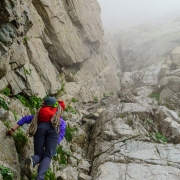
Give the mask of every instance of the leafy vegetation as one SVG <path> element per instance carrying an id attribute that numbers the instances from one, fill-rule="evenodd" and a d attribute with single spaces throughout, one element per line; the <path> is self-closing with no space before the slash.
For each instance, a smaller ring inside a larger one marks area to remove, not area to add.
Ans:
<path id="1" fill-rule="evenodd" d="M 77 114 L 77 111 L 73 109 L 73 107 L 68 104 L 64 111 L 74 114 Z"/>
<path id="2" fill-rule="evenodd" d="M 60 78 L 61 83 L 61 87 L 57 92 L 57 96 L 60 96 L 66 93 L 65 89 L 65 85 L 66 83 L 64 79 Z"/>
<path id="3" fill-rule="evenodd" d="M 74 96 L 71 100 L 73 103 L 79 102 Z"/>
<path id="4" fill-rule="evenodd" d="M 27 107 L 29 106 L 29 102 L 28 101 L 24 96 L 20 95 L 16 95 L 16 98 L 20 100 L 23 105 Z"/>
<path id="5" fill-rule="evenodd" d="M 31 96 L 29 99 L 30 103 L 30 107 L 35 108 L 37 110 L 40 108 L 43 102 L 43 99 L 40 98 L 36 96 Z"/>
<path id="6" fill-rule="evenodd" d="M 8 104 L 5 102 L 4 98 L 0 97 L 0 108 L 3 108 L 5 110 L 9 110 Z"/>
<path id="7" fill-rule="evenodd" d="M 114 92 L 110 91 L 112 92 L 106 93 L 104 91 L 103 96 L 104 97 L 109 96 L 113 96 L 114 94 Z"/>
<path id="8" fill-rule="evenodd" d="M 128 119 L 127 122 L 128 125 L 131 126 L 133 125 L 133 120 L 132 119 Z"/>
<path id="9" fill-rule="evenodd" d="M 167 143 L 168 142 L 167 138 L 159 133 L 155 133 L 155 137 L 158 142 L 160 140 Z"/>
<path id="10" fill-rule="evenodd" d="M 118 118 L 119 117 L 123 119 L 125 116 L 126 118 L 126 114 L 124 113 L 121 114 L 116 117 Z"/>
<path id="11" fill-rule="evenodd" d="M 148 96 L 151 98 L 153 98 L 157 99 L 158 102 L 160 98 L 160 94 L 158 93 L 152 93 Z"/>
<path id="12" fill-rule="evenodd" d="M 33 173 L 31 179 L 31 180 L 35 180 L 35 179 L 37 175 L 37 171 L 33 171 Z"/>
<path id="13" fill-rule="evenodd" d="M 55 161 L 56 160 L 59 160 L 59 164 L 62 165 L 67 165 L 67 160 L 69 156 L 70 158 L 71 153 L 68 151 L 63 149 L 63 146 L 60 145 L 60 147 L 59 145 L 56 151 L 57 154 L 60 155 L 60 158 L 58 159 L 55 157 Z"/>
<path id="14" fill-rule="evenodd" d="M 74 135 L 75 131 L 79 131 L 78 130 L 76 127 L 72 128 L 71 128 L 68 126 L 66 126 L 66 129 L 65 138 L 67 142 L 71 142 Z"/>
<path id="15" fill-rule="evenodd" d="M 8 168 L 4 166 L 0 166 L 0 174 L 2 175 L 3 179 L 4 180 L 13 180 L 14 179 L 14 175 L 12 171 Z"/>
<path id="16" fill-rule="evenodd" d="M 25 145 L 27 144 L 28 140 L 28 139 L 20 128 L 13 134 L 13 137 L 14 139 L 17 152 L 19 155 L 21 153 Z"/>
<path id="17" fill-rule="evenodd" d="M 1 93 L 7 96 L 11 95 L 10 94 L 10 89 L 7 87 L 1 91 Z"/>
<path id="18" fill-rule="evenodd" d="M 3 121 L 3 123 L 7 128 L 8 129 L 12 128 L 11 127 L 10 122 L 8 121 Z"/>
<path id="19" fill-rule="evenodd" d="M 98 97 L 94 96 L 93 99 L 94 101 L 98 102 Z"/>
<path id="20" fill-rule="evenodd" d="M 16 94 L 16 98 L 20 100 L 23 105 L 29 108 L 32 114 L 35 114 L 35 111 L 39 109 L 41 106 L 43 101 L 44 100 L 36 96 L 32 96 L 28 98 L 26 98 L 23 96 L 18 94 L 17 96 Z"/>
<path id="21" fill-rule="evenodd" d="M 114 95 L 114 92 L 111 92 L 108 94 L 113 95 Z"/>
<path id="22" fill-rule="evenodd" d="M 23 39 L 23 43 L 27 43 L 28 39 L 29 38 L 25 37 Z"/>
<path id="23" fill-rule="evenodd" d="M 29 69 L 24 68 L 24 71 L 25 75 L 31 75 L 31 69 L 27 70 Z"/>
<path id="24" fill-rule="evenodd" d="M 16 121 L 18 120 L 17 115 L 17 111 L 15 110 L 10 111 L 12 112 Z"/>
<path id="25" fill-rule="evenodd" d="M 57 180 L 56 176 L 55 178 L 55 173 L 49 168 L 45 175 L 45 180 Z"/>

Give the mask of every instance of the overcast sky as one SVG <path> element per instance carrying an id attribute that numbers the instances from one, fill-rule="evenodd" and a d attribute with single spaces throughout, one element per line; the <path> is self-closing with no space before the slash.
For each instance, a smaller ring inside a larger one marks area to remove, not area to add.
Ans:
<path id="1" fill-rule="evenodd" d="M 117 23 L 118 24 L 126 23 L 127 24 L 141 23 L 153 21 L 157 21 L 164 17 L 175 16 L 175 14 L 179 14 L 180 16 L 180 0 L 97 0 L 99 3 L 101 7 L 101 15 L 102 21 L 104 26 L 108 24 L 108 25 Z"/>

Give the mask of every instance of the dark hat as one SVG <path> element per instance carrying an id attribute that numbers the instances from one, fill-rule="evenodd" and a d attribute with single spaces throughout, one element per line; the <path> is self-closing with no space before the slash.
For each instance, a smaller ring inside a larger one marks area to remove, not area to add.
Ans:
<path id="1" fill-rule="evenodd" d="M 57 101 L 57 99 L 53 97 L 47 97 L 44 102 L 45 105 L 50 106 L 54 106 Z"/>

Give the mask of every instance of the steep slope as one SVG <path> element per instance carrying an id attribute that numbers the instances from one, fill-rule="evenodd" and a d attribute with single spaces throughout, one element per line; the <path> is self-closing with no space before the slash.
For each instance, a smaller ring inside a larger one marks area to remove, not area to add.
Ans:
<path id="1" fill-rule="evenodd" d="M 25 146 L 17 145 L 14 139 L 5 135 L 6 127 L 10 127 L 20 118 L 31 113 L 34 107 L 23 107 L 26 102 L 26 97 L 30 96 L 42 98 L 49 94 L 65 100 L 67 105 L 63 117 L 68 125 L 66 137 L 58 148 L 57 153 L 54 157 L 48 174 L 55 175 L 56 179 L 65 180 L 108 180 L 112 179 L 123 180 L 127 179 L 140 180 L 168 179 L 175 180 L 180 178 L 180 172 L 179 168 L 180 162 L 179 151 L 180 134 L 179 127 L 180 122 L 179 113 L 179 64 L 180 51 L 178 47 L 172 51 L 179 43 L 179 21 L 164 25 L 140 27 L 123 32 L 118 37 L 119 48 L 117 51 L 117 41 L 113 45 L 108 37 L 104 37 L 100 17 L 100 7 L 95 0 L 84 1 L 80 0 L 28 0 L 24 1 L 18 0 L 5 0 L 0 2 L 0 90 L 10 97 L 0 94 L 0 124 L 1 128 L 0 165 L 14 172 L 14 180 L 25 179 L 23 170 L 25 158 L 33 154 L 33 144 L 30 138 Z M 131 70 L 141 68 L 153 62 L 157 62 L 149 67 L 131 72 Z M 20 132 L 20 137 L 25 137 L 21 135 L 26 131 L 27 125 Z M 130 72 L 121 73 L 120 69 Z M 10 92 L 5 91 L 6 87 L 10 88 Z M 170 29 L 174 24 L 177 29 Z M 123 68 L 120 63 L 119 58 L 120 56 Z M 18 147 L 22 147 L 20 153 Z M 21 97 L 19 101 L 16 97 Z M 20 94 L 24 96 L 15 96 Z"/>
<path id="2" fill-rule="evenodd" d="M 105 47 L 103 37 L 103 31 L 100 18 L 100 7 L 96 1 L 87 1 L 89 2 L 71 0 L 57 1 L 23 1 L 10 1 L 6 0 L 0 3 L 1 11 L 0 27 L 1 59 L 0 65 L 1 69 L 0 90 L 8 86 L 12 90 L 12 94 L 15 95 L 22 92 L 27 95 L 37 95 L 40 97 L 44 97 L 48 94 L 55 94 L 62 88 L 62 79 L 59 78 L 59 73 L 63 73 L 62 68 L 67 68 L 73 66 L 79 67 L 78 70 L 87 63 L 88 65 L 88 70 L 93 71 L 95 68 L 95 73 L 91 79 L 93 78 L 94 85 L 98 85 L 99 78 L 94 78 L 97 74 L 108 74 L 107 70 L 103 70 L 108 68 L 112 70 L 109 74 L 112 78 L 117 77 L 116 66 L 112 66 L 112 63 L 107 63 L 114 58 L 118 64 L 117 52 L 111 52 Z M 105 89 L 111 81 L 107 81 L 100 90 L 100 93 L 110 91 Z M 83 88 L 85 86 L 81 84 L 79 88 Z M 116 89 L 120 89 L 119 85 L 117 85 Z M 99 55 L 102 48 L 101 57 Z M 106 57 L 108 62 L 104 62 Z M 88 95 L 92 98 L 92 94 Z M 92 65 L 88 62 L 93 62 Z M 79 79 L 84 78 L 80 76 Z"/>
<path id="3" fill-rule="evenodd" d="M 150 67 L 145 68 L 140 71 L 128 72 L 123 73 L 121 81 L 122 90 L 119 94 L 119 102 L 117 101 L 114 105 L 110 105 L 101 115 L 97 120 L 91 136 L 91 143 L 89 147 L 89 152 L 92 162 L 92 167 L 91 176 L 97 180 L 107 180 L 111 179 L 120 180 L 128 179 L 139 180 L 167 179 L 176 180 L 180 178 L 180 173 L 179 169 L 180 161 L 180 151 L 179 147 L 180 139 L 179 95 L 179 46 L 171 52 L 171 55 L 163 62 L 151 65 Z"/>
<path id="4" fill-rule="evenodd" d="M 26 179 L 23 174 L 24 159 L 33 154 L 33 148 L 32 139 L 29 139 L 25 147 L 15 144 L 14 139 L 6 136 L 6 127 L 10 127 L 20 118 L 33 112 L 34 107 L 25 107 L 27 98 L 32 97 L 39 101 L 38 103 L 31 99 L 35 106 L 41 102 L 39 98 L 43 98 L 47 95 L 53 95 L 66 101 L 67 110 L 64 114 L 64 118 L 71 129 L 78 128 L 74 142 L 68 142 L 68 140 L 64 140 L 63 147 L 59 146 L 61 156 L 56 157 L 52 164 L 51 168 L 55 173 L 57 177 L 66 179 L 65 177 L 78 179 L 81 172 L 84 177 L 83 171 L 87 175 L 89 171 L 89 164 L 86 154 L 88 143 L 86 131 L 81 130 L 82 113 L 76 109 L 81 108 L 82 102 L 87 102 L 94 99 L 99 99 L 108 94 L 116 93 L 120 88 L 120 84 L 118 76 L 118 70 L 120 66 L 118 58 L 118 53 L 111 42 L 103 37 L 103 31 L 100 16 L 100 8 L 96 0 L 85 1 L 69 0 L 23 0 L 3 0 L 0 4 L 0 89 L 1 93 L 10 89 L 6 95 L 0 94 L 0 114 L 1 130 L 0 165 L 6 167 L 14 172 L 14 180 Z M 28 126 L 24 126 L 17 134 L 21 138 Z M 75 97 L 80 101 L 74 105 L 71 101 L 72 97 Z M 18 148 L 14 145 L 21 147 L 21 152 L 16 153 Z M 18 141 L 24 143 L 25 139 Z M 20 102 L 16 97 L 20 97 Z M 68 167 L 64 166 L 68 162 Z M 66 152 L 70 152 L 71 156 Z"/>

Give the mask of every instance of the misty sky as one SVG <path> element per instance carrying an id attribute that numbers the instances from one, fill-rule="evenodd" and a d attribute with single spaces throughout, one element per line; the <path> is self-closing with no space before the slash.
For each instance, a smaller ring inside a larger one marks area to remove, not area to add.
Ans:
<path id="1" fill-rule="evenodd" d="M 141 23 L 153 21 L 157 21 L 163 18 L 167 18 L 170 16 L 176 16 L 178 13 L 180 16 L 180 0 L 97 0 L 99 3 L 101 7 L 101 16 L 103 24 L 104 25 L 108 25 L 117 23 L 119 24 L 124 23 L 128 24 Z"/>

